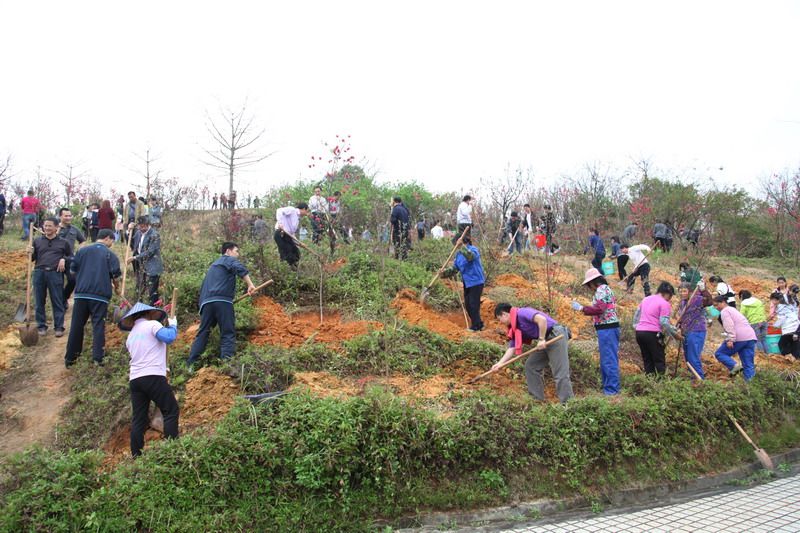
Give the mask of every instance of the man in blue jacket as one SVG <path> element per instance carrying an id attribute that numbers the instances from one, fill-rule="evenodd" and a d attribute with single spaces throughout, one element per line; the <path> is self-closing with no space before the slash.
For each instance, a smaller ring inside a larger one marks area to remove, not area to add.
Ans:
<path id="1" fill-rule="evenodd" d="M 395 250 L 395 258 L 403 260 L 407 258 L 409 247 L 408 233 L 409 229 L 409 211 L 403 203 L 401 198 L 396 196 L 392 201 L 392 209 L 390 217 L 390 221 L 392 228 L 392 240 Z"/>
<path id="2" fill-rule="evenodd" d="M 122 275 L 118 258 L 110 249 L 114 241 L 114 231 L 107 229 L 103 229 L 98 232 L 98 240 L 89 246 L 84 246 L 73 257 L 70 268 L 76 278 L 72 316 L 65 357 L 66 368 L 72 366 L 83 349 L 84 329 L 87 321 L 91 316 L 93 332 L 92 357 L 95 364 L 103 365 L 105 337 L 105 320 L 112 291 L 119 292 L 119 279 Z"/>
<path id="3" fill-rule="evenodd" d="M 201 319 L 199 330 L 191 348 L 190 355 L 187 364 L 191 367 L 206 349 L 208 338 L 212 328 L 218 324 L 220 331 L 220 351 L 222 359 L 228 359 L 234 356 L 235 350 L 235 315 L 233 303 L 236 287 L 236 278 L 240 276 L 247 286 L 247 294 L 254 294 L 256 289 L 250 278 L 247 268 L 238 260 L 239 254 L 238 245 L 232 242 L 224 242 L 221 248 L 221 256 L 211 265 L 202 283 L 199 300 Z"/>
<path id="4" fill-rule="evenodd" d="M 485 275 L 481 263 L 479 250 L 471 243 L 471 239 L 467 236 L 462 237 L 463 246 L 456 254 L 453 265 L 447 269 L 442 270 L 441 275 L 445 278 L 454 276 L 459 271 L 463 280 L 465 305 L 470 321 L 470 330 L 474 332 L 481 331 L 484 326 L 480 314 L 480 301 L 485 282 Z"/>

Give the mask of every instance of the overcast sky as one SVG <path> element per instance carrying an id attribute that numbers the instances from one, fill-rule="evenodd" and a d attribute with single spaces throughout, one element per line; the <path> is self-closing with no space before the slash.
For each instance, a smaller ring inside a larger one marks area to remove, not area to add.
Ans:
<path id="1" fill-rule="evenodd" d="M 208 140 L 203 113 L 222 105 L 238 106 L 246 97 L 266 130 L 266 149 L 276 153 L 242 178 L 238 190 L 262 191 L 276 184 L 320 175 L 307 167 L 310 156 L 322 153 L 321 141 L 350 133 L 355 157 L 366 158 L 385 180 L 419 179 L 437 190 L 469 190 L 486 177 L 502 175 L 506 166 L 532 167 L 539 181 L 573 173 L 588 161 L 601 161 L 622 169 L 639 157 L 650 157 L 658 168 L 681 169 L 755 190 L 758 177 L 800 165 L 800 70 L 798 66 L 800 1 L 733 2 L 727 1 L 443 2 L 405 0 L 401 2 L 130 2 L 124 10 L 119 2 L 5 2 L 2 8 L 0 108 L 0 154 L 12 153 L 22 177 L 30 176 L 36 165 L 52 169 L 74 160 L 103 181 L 127 189 L 137 178 L 127 169 L 148 145 L 163 156 L 158 166 L 190 183 L 211 180 L 220 191 L 225 188 L 217 173 L 199 162 Z"/>

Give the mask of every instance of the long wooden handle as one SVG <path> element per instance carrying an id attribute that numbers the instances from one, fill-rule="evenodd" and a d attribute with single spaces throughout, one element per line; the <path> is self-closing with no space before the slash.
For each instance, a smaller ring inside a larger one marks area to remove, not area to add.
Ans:
<path id="1" fill-rule="evenodd" d="M 535 347 L 519 355 L 515 356 L 504 363 L 499 367 L 495 369 L 491 369 L 467 381 L 467 383 L 473 383 L 506 367 L 516 361 L 536 351 L 545 349 L 552 344 L 562 339 L 563 335 L 561 334 L 545 342 L 544 347 Z"/>
<path id="2" fill-rule="evenodd" d="M 297 245 L 310 253 L 316 257 L 320 260 L 323 260 L 322 256 L 313 250 L 303 243 L 290 233 L 284 232 L 285 233 L 290 236 L 290 237 Z"/>
<path id="3" fill-rule="evenodd" d="M 31 280 L 33 265 L 33 259 L 32 261 L 33 252 L 32 248 L 33 244 L 34 223 L 29 223 L 29 247 L 27 271 L 26 305 L 26 322 L 30 322 L 31 310 L 31 300 L 32 284 Z"/>
<path id="4" fill-rule="evenodd" d="M 120 295 L 124 301 L 125 298 L 125 293 L 126 279 L 128 267 L 128 261 L 131 248 L 131 239 L 133 228 L 129 228 L 127 236 L 126 251 L 124 261 L 122 281 Z"/>
<path id="5" fill-rule="evenodd" d="M 273 283 L 273 279 L 271 279 L 255 287 L 255 291 L 253 292 L 256 292 L 269 285 Z M 246 293 L 246 294 L 240 296 L 236 298 L 233 302 L 235 304 L 251 295 Z"/>
<path id="6" fill-rule="evenodd" d="M 170 314 L 170 318 L 176 318 L 177 312 L 177 310 L 178 288 L 176 286 L 173 290 L 171 303 Z"/>
<path id="7" fill-rule="evenodd" d="M 747 433 L 740 425 L 737 421 L 731 414 L 726 412 L 727 415 L 740 433 L 751 445 L 754 449 L 758 450 L 758 447 L 753 441 Z"/>
<path id="8" fill-rule="evenodd" d="M 463 243 L 463 239 L 470 230 L 472 226 L 467 226 L 464 231 L 455 244 L 453 248 L 445 261 L 440 269 L 436 273 L 433 277 L 431 281 L 426 288 L 425 291 L 429 291 L 440 275 L 440 271 L 445 268 L 450 261 L 460 245 Z"/>
<path id="9" fill-rule="evenodd" d="M 634 268 L 631 273 L 632 274 L 627 275 L 620 283 L 628 282 L 627 281 L 631 276 L 633 276 L 640 266 L 643 265 L 646 260 L 649 256 L 654 250 L 655 249 L 651 249 L 650 251 L 645 254 L 644 255 L 642 259 Z"/>

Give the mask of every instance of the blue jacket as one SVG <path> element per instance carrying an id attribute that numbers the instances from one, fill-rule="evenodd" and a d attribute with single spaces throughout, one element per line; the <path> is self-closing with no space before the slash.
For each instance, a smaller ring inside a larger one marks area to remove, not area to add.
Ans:
<path id="1" fill-rule="evenodd" d="M 464 245 L 473 256 L 471 260 L 466 257 L 459 250 L 454 260 L 454 266 L 461 274 L 465 289 L 475 286 L 480 285 L 485 283 L 485 276 L 480 259 L 480 251 L 473 245 Z"/>
<path id="2" fill-rule="evenodd" d="M 613 242 L 612 245 L 612 253 L 611 258 L 615 258 L 622 254 L 621 253 L 621 244 L 619 243 Z"/>
<path id="3" fill-rule="evenodd" d="M 404 204 L 401 203 L 394 206 L 391 212 L 390 222 L 397 232 L 404 228 L 408 228 L 409 220 L 409 212 Z"/>
<path id="4" fill-rule="evenodd" d="M 592 250 L 597 254 L 602 254 L 604 257 L 606 252 L 605 249 L 604 244 L 600 236 L 596 235 L 591 235 L 589 238 L 589 245 Z"/>
<path id="5" fill-rule="evenodd" d="M 200 310 L 206 303 L 217 302 L 227 302 L 232 303 L 235 295 L 236 283 L 236 277 L 243 277 L 249 273 L 246 267 L 237 259 L 231 256 L 223 255 L 212 264 L 207 273 L 203 281 L 200 292 L 199 300 Z"/>
<path id="6" fill-rule="evenodd" d="M 118 258 L 108 247 L 101 243 L 95 243 L 89 246 L 84 246 L 74 256 L 70 265 L 71 272 L 76 275 L 76 283 L 74 295 L 75 299 L 83 299 L 96 300 L 108 303 L 113 295 L 112 279 L 116 279 L 122 275 Z"/>

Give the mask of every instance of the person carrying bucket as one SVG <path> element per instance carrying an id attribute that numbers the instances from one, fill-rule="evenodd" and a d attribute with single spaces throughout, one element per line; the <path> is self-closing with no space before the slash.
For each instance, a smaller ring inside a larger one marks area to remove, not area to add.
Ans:
<path id="1" fill-rule="evenodd" d="M 616 309 L 616 300 L 612 290 L 604 277 L 598 269 L 592 268 L 586 272 L 582 285 L 595 292 L 594 293 L 591 306 L 584 306 L 575 301 L 571 302 L 572 309 L 592 317 L 598 340 L 602 386 L 603 393 L 610 396 L 619 394 L 620 390 L 618 353 L 620 336 L 619 321 Z"/>
<path id="2" fill-rule="evenodd" d="M 172 389 L 167 380 L 167 346 L 173 343 L 177 337 L 177 318 L 168 318 L 165 310 L 137 302 L 119 322 L 118 326 L 120 330 L 130 332 L 126 341 L 126 346 L 130 354 L 129 386 L 131 395 L 132 415 L 130 446 L 132 457 L 140 456 L 144 445 L 144 435 L 149 423 L 148 417 L 150 402 L 154 402 L 163 415 L 163 433 L 166 438 L 178 438 L 179 407 Z M 169 323 L 166 327 L 162 324 L 165 320 Z"/>
<path id="3" fill-rule="evenodd" d="M 727 304 L 727 295 L 718 295 L 714 297 L 714 305 L 720 312 L 720 318 L 726 339 L 715 352 L 716 359 L 728 368 L 731 377 L 735 377 L 738 373 L 743 373 L 744 379 L 749 382 L 755 375 L 754 353 L 757 336 L 745 317 L 735 308 Z M 731 356 L 738 354 L 741 362 L 737 363 Z"/>
<path id="4" fill-rule="evenodd" d="M 697 291 L 692 294 L 694 290 L 691 283 L 687 281 L 682 282 L 679 287 L 680 304 L 678 310 L 679 319 L 678 324 L 683 337 L 684 356 L 687 363 L 693 367 L 702 380 L 704 377 L 701 356 L 707 333 L 707 324 L 705 318 L 705 308 L 713 303 L 712 297 L 702 280 L 696 283 Z"/>
<path id="5" fill-rule="evenodd" d="M 797 308 L 790 304 L 786 303 L 784 296 L 781 292 L 775 291 L 770 296 L 770 301 L 775 307 L 775 312 L 776 318 L 773 327 L 781 329 L 781 336 L 779 342 L 780 354 L 787 357 L 792 356 L 795 360 L 800 359 L 800 321 L 798 318 Z"/>

